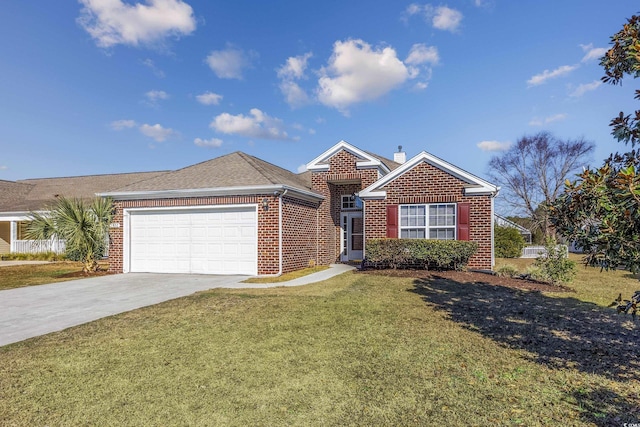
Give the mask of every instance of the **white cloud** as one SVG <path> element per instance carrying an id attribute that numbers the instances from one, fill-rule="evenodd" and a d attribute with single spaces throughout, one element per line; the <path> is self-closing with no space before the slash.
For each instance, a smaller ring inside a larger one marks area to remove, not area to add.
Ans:
<path id="1" fill-rule="evenodd" d="M 423 10 L 422 6 L 421 6 L 417 4 L 413 3 L 408 6 L 407 7 L 405 11 L 409 16 L 415 15 L 421 13 Z"/>
<path id="2" fill-rule="evenodd" d="M 309 103 L 309 97 L 307 93 L 296 81 L 306 77 L 305 74 L 308 64 L 308 60 L 312 57 L 312 53 L 308 52 L 303 55 L 288 58 L 284 65 L 277 69 L 277 74 L 281 81 L 279 85 L 280 89 L 284 96 L 287 103 L 293 108 L 299 107 Z"/>
<path id="3" fill-rule="evenodd" d="M 145 96 L 151 103 L 155 103 L 159 100 L 165 100 L 169 98 L 169 96 L 166 92 L 159 90 L 151 90 L 145 94 Z"/>
<path id="4" fill-rule="evenodd" d="M 567 118 L 567 114 L 565 113 L 561 113 L 550 116 L 548 116 L 544 118 L 539 118 L 537 117 L 531 120 L 529 123 L 530 126 L 543 126 L 551 123 L 565 120 Z"/>
<path id="5" fill-rule="evenodd" d="M 318 82 L 317 95 L 320 102 L 327 106 L 336 108 L 344 114 L 348 114 L 348 107 L 354 104 L 379 98 L 405 82 L 410 76 L 409 70 L 398 58 L 395 50 L 391 47 L 372 49 L 370 45 L 361 40 L 348 40 L 343 42 L 338 40 L 334 45 L 333 53 L 329 60 L 328 65 L 320 70 L 321 77 Z"/>
<path id="6" fill-rule="evenodd" d="M 114 130 L 121 130 L 134 127 L 138 124 L 133 120 L 118 120 L 110 123 L 110 127 Z"/>
<path id="7" fill-rule="evenodd" d="M 233 79 L 242 79 L 243 70 L 251 66 L 251 60 L 256 54 L 252 52 L 246 53 L 243 50 L 230 46 L 223 50 L 213 51 L 206 57 L 206 62 L 218 78 Z"/>
<path id="8" fill-rule="evenodd" d="M 424 64 L 437 65 L 440 61 L 438 50 L 435 46 L 427 46 L 424 44 L 414 44 L 411 48 L 408 56 L 405 60 L 405 64 L 415 65 Z"/>
<path id="9" fill-rule="evenodd" d="M 204 93 L 196 96 L 197 101 L 202 104 L 205 105 L 219 105 L 220 102 L 223 98 L 223 96 L 212 92 L 206 92 Z"/>
<path id="10" fill-rule="evenodd" d="M 426 82 L 417 82 L 413 87 L 413 89 L 417 91 L 421 91 L 427 88 L 428 87 L 428 83 Z"/>
<path id="11" fill-rule="evenodd" d="M 196 146 L 210 148 L 216 148 L 220 147 L 223 143 L 223 140 L 216 138 L 212 138 L 208 140 L 199 138 L 195 138 L 194 143 Z"/>
<path id="12" fill-rule="evenodd" d="M 307 167 L 306 164 L 302 164 L 298 166 L 297 171 L 298 173 L 302 173 L 307 171 Z"/>
<path id="13" fill-rule="evenodd" d="M 285 80 L 280 83 L 279 87 L 285 98 L 285 100 L 292 108 L 296 108 L 309 103 L 309 97 L 307 93 L 300 85 L 293 81 L 287 81 Z"/>
<path id="14" fill-rule="evenodd" d="M 436 8 L 432 21 L 433 26 L 438 29 L 443 30 L 449 31 L 453 32 L 457 30 L 460 24 L 463 17 L 462 13 L 454 9 L 451 9 L 445 6 L 441 6 Z"/>
<path id="15" fill-rule="evenodd" d="M 131 4 L 118 0 L 79 0 L 83 6 L 77 19 L 78 24 L 87 31 L 100 47 L 107 48 L 120 44 L 133 46 L 148 45 L 160 42 L 170 36 L 178 36 L 191 34 L 196 28 L 196 23 L 191 6 L 180 0 L 147 0 L 146 4 L 140 3 Z"/>
<path id="16" fill-rule="evenodd" d="M 584 57 L 582 58 L 581 62 L 588 62 L 594 60 L 598 60 L 607 53 L 607 48 L 594 48 L 592 43 L 585 45 L 579 45 L 585 53 Z"/>
<path id="17" fill-rule="evenodd" d="M 505 151 L 509 149 L 511 145 L 511 142 L 501 142 L 493 140 L 488 140 L 486 141 L 482 141 L 477 144 L 477 147 L 484 151 L 492 152 L 497 151 Z"/>
<path id="18" fill-rule="evenodd" d="M 279 78 L 292 80 L 299 79 L 303 78 L 308 65 L 308 60 L 312 57 L 312 53 L 309 52 L 299 56 L 293 57 L 289 57 L 284 65 L 280 67 L 277 72 Z"/>
<path id="19" fill-rule="evenodd" d="M 176 134 L 172 129 L 163 127 L 159 124 L 152 125 L 146 124 L 142 124 L 139 129 L 141 133 L 147 136 L 152 138 L 158 142 L 162 142 L 172 136 Z"/>
<path id="20" fill-rule="evenodd" d="M 602 82 L 598 80 L 594 80 L 593 82 L 585 84 L 580 84 L 576 89 L 571 92 L 569 96 L 574 97 L 580 97 L 586 93 L 587 92 L 592 91 L 598 88 L 602 83 Z"/>
<path id="21" fill-rule="evenodd" d="M 4 165 L 0 165 L 0 170 L 7 170 L 8 168 L 8 166 Z"/>
<path id="22" fill-rule="evenodd" d="M 283 124 L 281 120 L 270 116 L 256 108 L 250 109 L 250 115 L 246 116 L 240 114 L 236 115 L 232 115 L 228 113 L 223 113 L 215 117 L 213 121 L 210 123 L 210 127 L 221 133 L 237 135 L 254 138 L 276 140 L 286 140 L 290 139 L 288 135 L 283 129 Z"/>
<path id="23" fill-rule="evenodd" d="M 154 74 L 159 78 L 163 78 L 166 76 L 164 72 L 156 66 L 153 60 L 148 58 L 142 61 L 141 60 L 142 64 L 151 69 Z"/>
<path id="24" fill-rule="evenodd" d="M 577 65 L 565 65 L 551 71 L 545 70 L 539 74 L 535 75 L 528 80 L 527 83 L 530 86 L 535 86 L 540 85 L 544 83 L 548 80 L 566 75 L 570 73 L 578 67 Z"/>
<path id="25" fill-rule="evenodd" d="M 445 6 L 441 6 L 435 7 L 430 4 L 418 5 L 420 4 L 412 3 L 405 10 L 405 21 L 407 16 L 420 15 L 435 28 L 440 30 L 453 32 L 457 31 L 463 18 L 463 14 L 459 11 Z"/>

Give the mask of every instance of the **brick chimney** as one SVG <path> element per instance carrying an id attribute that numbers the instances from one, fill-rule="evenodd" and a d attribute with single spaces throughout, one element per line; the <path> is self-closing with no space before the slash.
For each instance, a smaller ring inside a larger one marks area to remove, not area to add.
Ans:
<path id="1" fill-rule="evenodd" d="M 398 152 L 396 152 L 395 151 L 393 160 L 397 163 L 402 164 L 406 162 L 406 153 L 402 151 L 402 147 L 400 144 L 398 147 Z"/>

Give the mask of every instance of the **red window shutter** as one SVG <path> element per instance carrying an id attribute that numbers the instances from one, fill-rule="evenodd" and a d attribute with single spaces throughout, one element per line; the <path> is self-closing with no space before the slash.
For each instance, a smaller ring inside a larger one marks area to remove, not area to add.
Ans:
<path id="1" fill-rule="evenodd" d="M 386 205 L 386 238 L 398 238 L 398 205 Z"/>
<path id="2" fill-rule="evenodd" d="M 470 203 L 458 203 L 457 208 L 457 240 L 470 240 L 469 235 L 469 221 Z"/>

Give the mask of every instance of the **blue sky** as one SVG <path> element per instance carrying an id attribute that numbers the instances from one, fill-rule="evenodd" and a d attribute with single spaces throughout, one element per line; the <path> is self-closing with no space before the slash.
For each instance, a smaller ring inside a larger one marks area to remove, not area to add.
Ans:
<path id="1" fill-rule="evenodd" d="M 343 138 L 357 147 L 389 157 L 401 144 L 409 157 L 425 150 L 484 178 L 488 160 L 522 136 L 547 130 L 562 138 L 584 137 L 597 143 L 593 163 L 599 164 L 610 152 L 625 149 L 611 137 L 608 122 L 622 110 L 630 112 L 638 107 L 632 96 L 637 83 L 628 78 L 622 86 L 598 84 L 603 72 L 597 59 L 609 45 L 609 39 L 639 7 L 637 1 L 535 0 L 463 0 L 440 3 L 385 1 L 257 1 L 151 0 L 139 2 L 115 0 L 49 1 L 3 1 L 0 53 L 0 179 L 12 180 L 30 178 L 175 169 L 240 150 L 294 171 Z"/>

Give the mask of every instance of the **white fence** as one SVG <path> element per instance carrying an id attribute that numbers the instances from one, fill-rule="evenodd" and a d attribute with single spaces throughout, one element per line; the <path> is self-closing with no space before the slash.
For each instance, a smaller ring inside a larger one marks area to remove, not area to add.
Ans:
<path id="1" fill-rule="evenodd" d="M 542 254 L 546 254 L 546 250 L 544 246 L 527 246 L 522 249 L 522 253 L 521 258 L 537 258 Z M 556 245 L 556 251 L 562 251 L 568 255 L 568 247 L 565 245 Z"/>
<path id="2" fill-rule="evenodd" d="M 64 253 L 66 244 L 65 246 L 65 241 L 55 240 L 14 240 L 12 251 L 18 253 L 30 253 L 53 252 L 59 254 Z"/>

